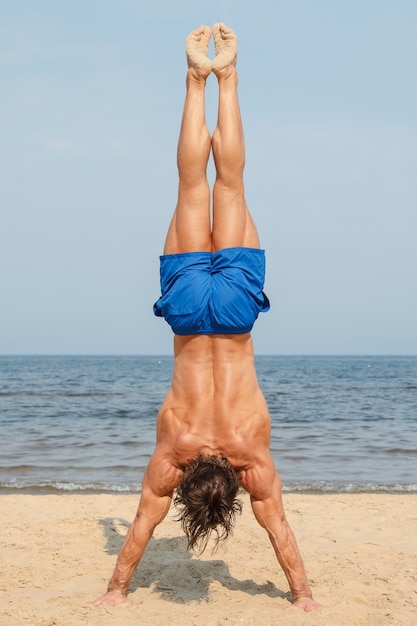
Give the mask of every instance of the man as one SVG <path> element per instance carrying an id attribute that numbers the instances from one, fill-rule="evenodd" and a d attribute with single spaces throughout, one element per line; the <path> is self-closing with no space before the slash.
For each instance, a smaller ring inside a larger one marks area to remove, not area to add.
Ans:
<path id="1" fill-rule="evenodd" d="M 240 487 L 248 491 L 255 517 L 268 534 L 279 562 L 288 580 L 295 605 L 306 611 L 320 607 L 313 599 L 295 538 L 285 518 L 281 495 L 281 483 L 270 454 L 270 420 L 266 403 L 257 381 L 250 330 L 260 311 L 268 311 L 269 303 L 263 292 L 264 272 L 264 254 L 244 197 L 243 172 L 245 159 L 244 140 L 237 93 L 237 39 L 232 30 L 221 23 L 210 28 L 204 25 L 189 34 L 186 46 L 188 64 L 187 91 L 178 148 L 179 191 L 177 205 L 169 228 L 161 261 L 161 297 L 154 307 L 154 314 L 164 316 L 173 329 L 175 362 L 172 383 L 158 416 L 156 447 L 145 473 L 137 515 L 127 534 L 106 593 L 94 603 L 116 605 L 125 601 L 130 581 L 156 526 L 166 517 L 176 488 L 175 502 L 180 508 L 180 518 L 191 548 L 204 549 L 213 531 L 219 541 L 228 536 L 241 505 L 236 496 Z M 219 88 L 218 122 L 212 138 L 206 125 L 204 96 L 206 80 L 211 71 L 217 76 Z M 216 180 L 214 185 L 212 225 L 210 214 L 210 191 L 205 173 L 211 149 L 216 167 Z M 216 56 L 212 62 L 207 56 L 209 41 L 213 34 Z"/>

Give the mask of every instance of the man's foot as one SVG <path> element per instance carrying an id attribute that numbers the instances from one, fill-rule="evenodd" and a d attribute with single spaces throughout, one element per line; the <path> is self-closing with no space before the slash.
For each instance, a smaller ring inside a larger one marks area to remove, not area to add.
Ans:
<path id="1" fill-rule="evenodd" d="M 212 68 L 217 77 L 226 76 L 233 70 L 236 64 L 237 56 L 237 37 L 234 32 L 223 23 L 217 23 L 213 25 L 213 31 L 215 50 L 216 56 L 212 63 Z"/>
<path id="2" fill-rule="evenodd" d="M 201 25 L 200 27 L 191 32 L 186 41 L 186 52 L 188 65 L 190 72 L 194 77 L 199 79 L 201 78 L 206 79 L 212 70 L 212 63 L 208 56 L 208 49 L 209 43 L 212 33 L 211 28 L 207 26 Z"/>

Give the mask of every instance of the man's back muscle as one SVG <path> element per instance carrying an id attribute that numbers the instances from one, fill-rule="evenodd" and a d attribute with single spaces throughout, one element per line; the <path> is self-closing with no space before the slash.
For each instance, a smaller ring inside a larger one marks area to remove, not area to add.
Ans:
<path id="1" fill-rule="evenodd" d="M 174 453 L 176 463 L 185 464 L 199 453 L 225 455 L 234 466 L 246 467 L 257 454 L 257 449 L 269 446 L 270 421 L 265 400 L 258 386 L 254 364 L 252 341 L 249 334 L 241 335 L 175 337 L 175 364 L 172 385 L 165 399 L 158 418 L 158 443 L 168 443 Z"/>

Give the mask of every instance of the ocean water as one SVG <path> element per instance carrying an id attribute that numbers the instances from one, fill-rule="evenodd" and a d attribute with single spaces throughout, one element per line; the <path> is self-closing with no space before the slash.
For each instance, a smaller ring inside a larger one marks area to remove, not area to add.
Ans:
<path id="1" fill-rule="evenodd" d="M 0 489 L 2 493 L 11 491 L 50 492 L 84 491 L 93 492 L 139 492 L 143 473 L 154 446 L 156 416 L 170 383 L 174 359 L 167 356 L 0 356 Z M 369 356 L 257 356 L 256 361 L 259 382 L 268 403 L 272 421 L 271 453 L 282 478 L 284 491 L 321 492 L 417 492 L 417 357 Z"/>

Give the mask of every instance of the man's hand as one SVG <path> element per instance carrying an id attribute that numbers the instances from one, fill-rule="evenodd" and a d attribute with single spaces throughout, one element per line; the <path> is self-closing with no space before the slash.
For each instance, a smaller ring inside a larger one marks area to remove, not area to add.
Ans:
<path id="1" fill-rule="evenodd" d="M 131 602 L 126 596 L 126 595 L 119 591 L 115 590 L 111 590 L 104 595 L 100 597 L 93 601 L 93 605 L 98 606 L 102 605 L 106 605 L 115 606 L 122 603 L 127 603 L 131 604 Z"/>
<path id="2" fill-rule="evenodd" d="M 310 597 L 306 597 L 300 596 L 302 597 L 299 597 L 293 602 L 294 606 L 295 606 L 307 612 L 311 611 L 316 609 L 323 608 L 322 605 L 316 602 Z"/>

